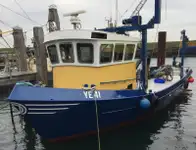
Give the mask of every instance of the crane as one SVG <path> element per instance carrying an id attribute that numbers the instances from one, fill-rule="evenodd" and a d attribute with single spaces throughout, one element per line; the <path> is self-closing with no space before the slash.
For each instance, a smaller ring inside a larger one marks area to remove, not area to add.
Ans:
<path id="1" fill-rule="evenodd" d="M 146 24 L 142 24 L 142 17 L 138 15 L 137 17 L 136 14 L 138 14 L 143 7 L 147 0 L 141 0 L 140 2 L 132 14 L 130 18 L 125 19 L 121 22 L 125 25 L 123 26 L 116 27 L 112 27 L 100 29 L 97 30 L 109 32 L 114 32 L 118 34 L 126 34 L 127 31 L 137 31 L 141 32 L 142 38 L 142 47 L 140 51 L 141 60 L 142 64 L 141 83 L 142 86 L 145 91 L 148 87 L 147 76 L 147 37 L 147 30 L 150 29 L 154 28 L 155 23 L 156 24 L 160 24 L 161 20 L 161 0 L 154 0 L 155 2 L 154 6 L 155 10 L 154 11 L 154 15 Z"/>
<path id="2" fill-rule="evenodd" d="M 147 1 L 148 0 L 141 0 L 133 12 L 130 18 L 132 18 L 134 16 L 139 15 L 140 10 L 141 10 Z"/>

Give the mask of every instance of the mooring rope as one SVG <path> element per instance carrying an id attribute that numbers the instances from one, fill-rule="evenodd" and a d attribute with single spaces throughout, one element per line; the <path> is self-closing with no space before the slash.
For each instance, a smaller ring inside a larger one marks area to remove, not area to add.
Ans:
<path id="1" fill-rule="evenodd" d="M 4 104 L 1 104 L 0 102 L 0 105 L 4 105 L 0 107 L 0 111 L 7 107 L 9 104 L 9 102 L 4 102 Z"/>
<path id="2" fill-rule="evenodd" d="M 100 137 L 99 123 L 99 117 L 98 113 L 97 100 L 95 96 L 93 95 L 95 95 L 95 91 L 96 91 L 95 87 L 91 87 L 91 90 L 95 101 L 96 113 L 96 118 L 97 126 L 97 130 L 98 144 L 98 149 L 101 150 Z"/>

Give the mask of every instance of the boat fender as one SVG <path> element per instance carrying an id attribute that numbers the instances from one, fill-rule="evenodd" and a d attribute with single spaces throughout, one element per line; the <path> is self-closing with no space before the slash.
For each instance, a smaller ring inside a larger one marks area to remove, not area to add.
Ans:
<path id="1" fill-rule="evenodd" d="M 156 83 L 164 84 L 165 83 L 165 79 L 157 78 L 155 78 L 154 81 Z"/>
<path id="2" fill-rule="evenodd" d="M 184 89 L 188 89 L 189 83 L 187 79 L 184 83 Z"/>
<path id="3" fill-rule="evenodd" d="M 16 85 L 20 85 L 33 86 L 33 84 L 29 82 L 20 82 L 22 81 L 18 82 L 17 81 Z"/>
<path id="4" fill-rule="evenodd" d="M 150 107 L 151 105 L 150 101 L 146 98 L 143 98 L 140 102 L 140 107 L 144 109 L 146 109 Z"/>
<path id="5" fill-rule="evenodd" d="M 193 83 L 194 81 L 194 79 L 191 75 L 188 79 L 189 84 L 190 83 Z"/>

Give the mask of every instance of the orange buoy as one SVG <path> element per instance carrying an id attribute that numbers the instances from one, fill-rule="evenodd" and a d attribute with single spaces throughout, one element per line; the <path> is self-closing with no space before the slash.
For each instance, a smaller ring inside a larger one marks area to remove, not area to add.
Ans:
<path id="1" fill-rule="evenodd" d="M 193 83 L 194 82 L 194 78 L 193 77 L 189 77 L 188 80 L 189 83 Z"/>

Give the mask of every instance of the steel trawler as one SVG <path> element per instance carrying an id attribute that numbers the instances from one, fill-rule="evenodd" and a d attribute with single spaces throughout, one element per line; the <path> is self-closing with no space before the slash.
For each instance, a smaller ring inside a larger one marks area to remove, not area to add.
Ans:
<path id="1" fill-rule="evenodd" d="M 136 16 L 123 20 L 124 25 L 117 27 L 110 27 L 101 29 L 87 30 L 79 28 L 77 17 L 80 12 L 72 13 L 74 29 L 55 31 L 50 33 L 45 36 L 45 45 L 51 62 L 53 78 L 53 87 L 48 87 L 36 86 L 32 84 L 18 83 L 16 84 L 8 98 L 11 104 L 18 108 L 22 114 L 29 120 L 35 130 L 42 138 L 54 141 L 63 139 L 76 137 L 79 135 L 96 134 L 98 129 L 109 129 L 127 123 L 137 122 L 137 121 L 163 109 L 172 101 L 174 96 L 188 87 L 191 80 L 192 69 L 183 67 L 184 61 L 183 52 L 180 65 L 167 65 L 157 69 L 151 73 L 151 78 L 148 78 L 147 51 L 146 45 L 147 41 L 147 29 L 153 28 L 155 24 L 160 24 L 161 0 L 155 0 L 155 13 L 152 19 L 146 24 L 141 24 L 141 16 Z M 142 32 L 142 47 L 140 51 L 141 63 L 137 64 L 135 57 L 137 46 L 140 41 L 139 39 L 126 35 L 127 31 L 137 31 Z M 183 30 L 182 35 L 183 50 L 186 46 L 187 38 Z M 174 69 L 179 72 L 174 74 Z"/>

